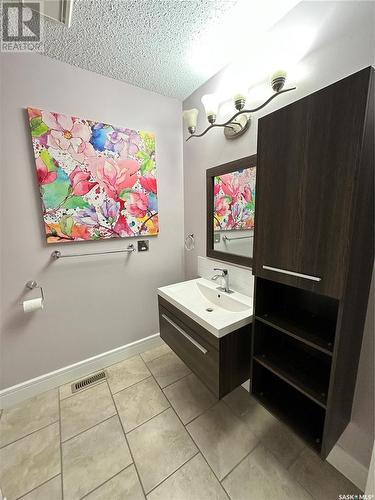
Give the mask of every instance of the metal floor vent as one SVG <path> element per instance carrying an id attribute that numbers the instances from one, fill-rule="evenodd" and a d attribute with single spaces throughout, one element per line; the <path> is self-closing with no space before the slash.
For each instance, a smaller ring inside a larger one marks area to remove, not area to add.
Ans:
<path id="1" fill-rule="evenodd" d="M 105 379 L 106 379 L 106 375 L 105 371 L 102 371 L 97 373 L 79 381 L 74 383 L 71 385 L 71 389 L 72 393 L 74 393 L 85 388 L 90 385 L 97 383 Z"/>

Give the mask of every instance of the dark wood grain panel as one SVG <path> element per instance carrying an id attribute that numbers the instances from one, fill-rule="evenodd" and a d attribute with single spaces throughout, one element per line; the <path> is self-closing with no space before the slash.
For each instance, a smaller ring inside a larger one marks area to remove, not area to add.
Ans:
<path id="1" fill-rule="evenodd" d="M 257 205 L 255 224 L 254 273 L 259 276 L 338 298 L 342 297 L 346 276 L 349 252 L 349 240 L 353 210 L 353 198 L 362 144 L 362 132 L 367 100 L 368 81 L 370 72 L 368 68 L 260 119 L 258 132 Z M 264 270 L 263 265 L 271 266 L 322 278 L 321 283 Z"/>
<path id="2" fill-rule="evenodd" d="M 223 397 L 248 379 L 250 371 L 252 325 L 250 324 L 236 330 L 220 338 L 216 337 L 166 300 L 159 296 L 159 314 L 160 336 L 213 393 L 219 398 Z M 165 315 L 208 351 L 204 354 L 180 333 L 162 316 Z"/>
<path id="3" fill-rule="evenodd" d="M 252 392 L 266 407 L 303 437 L 325 459 L 350 421 L 374 258 L 374 68 L 367 68 L 355 74 L 262 119 L 260 123 L 257 180 L 257 206 L 255 226 L 254 270 L 256 276 L 255 311 L 251 368 Z M 330 365 L 328 395 L 323 408 L 318 396 L 322 373 L 326 384 L 328 369 L 323 369 L 314 379 L 314 367 L 310 368 L 312 380 L 299 370 L 306 353 L 295 351 L 296 359 L 291 359 L 292 350 L 285 351 L 286 340 L 275 353 L 262 337 L 265 329 L 274 327 L 275 335 L 292 337 L 314 356 L 320 351 Z M 262 269 L 264 265 L 322 277 L 322 282 L 315 282 Z M 268 363 L 263 361 L 262 350 L 272 359 Z"/>
<path id="4" fill-rule="evenodd" d="M 351 247 L 348 275 L 343 299 L 340 305 L 337 333 L 334 356 L 334 368 L 332 372 L 328 404 L 329 411 L 326 420 L 322 454 L 326 456 L 340 437 L 351 417 L 352 405 L 367 309 L 374 259 L 374 158 L 375 154 L 374 141 L 375 134 L 374 121 L 374 71 L 372 70 L 370 80 L 367 109 L 358 177 L 355 195 L 354 217 L 350 239 Z"/>
<path id="5" fill-rule="evenodd" d="M 171 348 L 200 379 L 216 396 L 219 396 L 219 351 L 213 348 L 210 344 L 202 342 L 200 338 L 189 328 L 168 310 L 159 305 L 159 314 L 160 336 Z M 164 314 L 204 347 L 208 351 L 204 354 L 188 340 L 177 331 L 163 316 Z"/>
<path id="6" fill-rule="evenodd" d="M 250 378 L 251 336 L 252 338 L 252 325 L 250 324 L 228 334 L 220 339 L 220 398 L 227 394 Z"/>

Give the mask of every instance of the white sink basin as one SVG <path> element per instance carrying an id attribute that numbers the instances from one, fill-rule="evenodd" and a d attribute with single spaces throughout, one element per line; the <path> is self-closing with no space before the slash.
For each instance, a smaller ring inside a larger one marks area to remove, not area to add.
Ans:
<path id="1" fill-rule="evenodd" d="M 204 278 L 200 278 L 159 288 L 158 295 L 162 297 L 180 310 L 217 337 L 221 337 L 235 330 L 252 322 L 253 304 L 253 299 L 237 292 L 230 294 L 217 290 L 217 284 Z"/>

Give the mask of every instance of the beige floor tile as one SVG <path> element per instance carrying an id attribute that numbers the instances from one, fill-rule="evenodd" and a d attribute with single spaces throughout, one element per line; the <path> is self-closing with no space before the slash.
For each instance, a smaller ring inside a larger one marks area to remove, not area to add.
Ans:
<path id="1" fill-rule="evenodd" d="M 27 493 L 57 475 L 61 473 L 60 456 L 60 447 L 59 424 L 55 423 L 31 434 L 13 443 L 8 445 L 0 450 L 0 482 L 4 495 L 10 500 L 17 498 Z"/>
<path id="2" fill-rule="evenodd" d="M 253 398 L 250 396 L 249 403 L 249 408 L 241 418 L 242 421 L 247 424 L 252 432 L 257 436 L 262 437 L 267 431 L 270 428 L 278 423 L 278 420 L 261 405 Z"/>
<path id="3" fill-rule="evenodd" d="M 157 381 L 159 385 L 163 388 L 172 383 L 191 373 L 189 369 L 180 359 L 174 352 L 170 352 L 149 362 L 148 366 Z"/>
<path id="4" fill-rule="evenodd" d="M 145 498 L 134 465 L 131 465 L 91 493 L 86 496 L 84 500 L 144 500 Z"/>
<path id="5" fill-rule="evenodd" d="M 170 404 L 153 378 L 152 376 L 134 385 L 115 394 L 114 398 L 121 421 L 126 432 L 128 432 L 168 408 Z"/>
<path id="6" fill-rule="evenodd" d="M 146 363 L 146 364 L 154 359 L 155 359 L 162 356 L 163 355 L 168 353 L 172 351 L 168 345 L 164 343 L 163 345 L 157 347 L 150 350 L 144 352 L 140 354 L 143 359 Z"/>
<path id="7" fill-rule="evenodd" d="M 247 413 L 243 416 L 242 420 L 247 424 L 249 428 L 286 468 L 294 461 L 305 446 L 304 442 L 293 432 L 286 426 L 273 416 L 254 399 L 250 397 L 250 408 Z"/>
<path id="8" fill-rule="evenodd" d="M 327 500 L 338 499 L 340 495 L 360 495 L 361 491 L 327 462 L 320 459 L 314 452 L 306 447 L 295 462 L 290 468 L 289 471 L 294 478 L 317 500 Z"/>
<path id="9" fill-rule="evenodd" d="M 3 411 L 0 421 L 0 448 L 14 441 L 54 422 L 58 421 L 59 417 L 58 400 L 58 393 L 56 389 L 41 394 Z"/>
<path id="10" fill-rule="evenodd" d="M 252 399 L 248 391 L 244 387 L 240 386 L 223 398 L 223 400 L 231 409 L 236 415 L 240 417 L 245 415 L 247 413 L 252 409 Z"/>
<path id="11" fill-rule="evenodd" d="M 104 370 L 101 370 L 94 372 L 75 380 L 63 385 L 59 387 L 59 394 L 60 400 L 64 399 L 71 396 L 76 394 L 72 392 L 71 388 L 72 384 L 77 382 L 87 377 L 93 376 L 94 375 L 103 371 Z M 94 384 L 91 384 L 85 388 L 81 389 L 81 391 L 79 392 L 90 389 L 96 385 L 97 385 L 104 382 L 104 380 L 100 380 Z"/>
<path id="12" fill-rule="evenodd" d="M 20 500 L 61 500 L 62 496 L 61 475 L 59 475 L 54 478 L 48 481 L 39 487 L 35 489 L 21 498 Z"/>
<path id="13" fill-rule="evenodd" d="M 106 370 L 108 378 L 108 383 L 113 394 L 134 384 L 150 376 L 150 372 L 141 357 L 137 355 L 133 357 L 109 367 Z"/>
<path id="14" fill-rule="evenodd" d="M 312 497 L 293 479 L 289 473 L 274 456 L 263 445 L 258 445 L 224 480 L 222 484 L 232 500 L 243 500 L 247 499 L 262 500 L 270 499 L 285 500 L 312 500 Z"/>
<path id="15" fill-rule="evenodd" d="M 213 473 L 200 453 L 184 465 L 165 481 L 150 493 L 146 498 L 149 500 L 228 500 L 228 497 Z"/>
<path id="16" fill-rule="evenodd" d="M 172 409 L 168 409 L 144 424 L 127 434 L 128 441 L 144 488 L 147 493 L 191 458 L 198 451 L 190 437 Z"/>
<path id="17" fill-rule="evenodd" d="M 118 417 L 114 416 L 77 436 L 67 441 L 62 445 L 63 467 L 63 478 L 64 500 L 74 500 L 80 498 L 100 485 L 129 465 L 132 461 L 131 456 Z"/>
<path id="18" fill-rule="evenodd" d="M 116 414 L 116 410 L 107 383 L 101 383 L 89 389 L 78 392 L 74 395 L 68 398 L 61 400 L 60 404 L 61 418 L 61 428 L 62 442 Z"/>
<path id="19" fill-rule="evenodd" d="M 288 468 L 294 461 L 305 447 L 305 443 L 291 430 L 279 421 L 277 424 L 273 425 L 260 437 L 261 442 L 265 445 L 267 449 L 273 453 L 277 459 L 281 462 L 284 467 Z"/>
<path id="20" fill-rule="evenodd" d="M 193 373 L 182 379 L 164 389 L 164 392 L 174 408 L 176 412 L 184 424 L 186 424 L 217 402 L 217 399 Z"/>
<path id="21" fill-rule="evenodd" d="M 200 450 L 203 454 L 216 475 L 220 480 L 234 468 L 257 444 L 257 438 L 239 418 L 235 416 L 227 406 L 222 402 L 220 402 L 208 410 L 188 425 L 187 428 Z"/>

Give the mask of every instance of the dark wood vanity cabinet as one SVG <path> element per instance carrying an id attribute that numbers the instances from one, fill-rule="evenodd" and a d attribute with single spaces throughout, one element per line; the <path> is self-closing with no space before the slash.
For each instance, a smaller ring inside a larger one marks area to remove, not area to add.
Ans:
<path id="1" fill-rule="evenodd" d="M 211 391 L 216 397 L 221 398 L 250 378 L 250 363 L 249 354 L 251 347 L 251 323 L 220 338 L 216 337 L 166 300 L 159 296 L 159 314 L 160 336 Z"/>
<path id="2" fill-rule="evenodd" d="M 304 438 L 322 457 L 326 457 L 344 430 L 350 419 L 374 257 L 374 68 L 367 68 L 332 85 L 260 119 L 258 133 L 257 199 L 256 204 L 254 257 L 255 293 L 251 374 L 251 393 L 267 408 Z"/>

